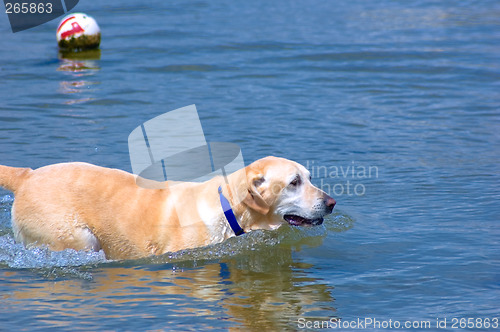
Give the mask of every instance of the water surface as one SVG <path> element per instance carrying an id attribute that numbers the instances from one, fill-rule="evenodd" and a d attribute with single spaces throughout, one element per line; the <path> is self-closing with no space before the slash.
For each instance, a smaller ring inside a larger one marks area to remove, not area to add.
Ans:
<path id="1" fill-rule="evenodd" d="M 238 143 L 247 163 L 270 154 L 296 160 L 316 172 L 313 182 L 337 198 L 336 212 L 321 227 L 307 230 L 284 227 L 275 232 L 255 232 L 216 246 L 135 261 L 108 262 L 101 253 L 53 252 L 43 249 L 26 249 L 13 241 L 9 217 L 14 196 L 5 190 L 0 193 L 0 328 L 7 330 L 22 327 L 27 330 L 55 328 L 78 330 L 169 330 L 228 329 L 299 329 L 298 320 L 365 319 L 436 322 L 436 318 L 499 318 L 500 278 L 499 224 L 500 106 L 500 4 L 495 1 L 449 3 L 423 0 L 409 4 L 386 0 L 376 1 L 287 1 L 236 3 L 225 1 L 162 2 L 108 1 L 104 4 L 83 1 L 75 8 L 94 16 L 102 28 L 102 50 L 83 59 L 64 59 L 58 55 L 55 39 L 56 21 L 12 35 L 6 17 L 0 21 L 0 162 L 7 165 L 37 167 L 57 162 L 82 161 L 130 171 L 127 142 L 128 134 L 141 123 L 170 110 L 196 103 L 207 140 Z"/>

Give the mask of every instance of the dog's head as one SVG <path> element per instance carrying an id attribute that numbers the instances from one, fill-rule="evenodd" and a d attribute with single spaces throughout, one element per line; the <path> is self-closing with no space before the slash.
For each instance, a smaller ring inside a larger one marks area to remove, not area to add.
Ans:
<path id="1" fill-rule="evenodd" d="M 334 199 L 311 183 L 310 172 L 300 164 L 286 159 L 274 157 L 267 157 L 256 161 L 245 168 L 244 172 L 246 180 L 243 191 L 239 190 L 243 198 L 242 203 L 249 209 L 255 212 L 246 227 L 250 229 L 275 229 L 285 222 L 294 226 L 310 226 L 322 224 L 324 216 L 331 213 L 336 203 Z"/>

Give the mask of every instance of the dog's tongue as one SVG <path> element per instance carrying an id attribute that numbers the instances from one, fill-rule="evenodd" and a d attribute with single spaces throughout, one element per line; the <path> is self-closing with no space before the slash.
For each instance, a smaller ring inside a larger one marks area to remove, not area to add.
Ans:
<path id="1" fill-rule="evenodd" d="M 287 222 L 291 225 L 299 226 L 304 224 L 306 220 L 306 219 L 296 215 L 285 215 L 284 218 Z"/>

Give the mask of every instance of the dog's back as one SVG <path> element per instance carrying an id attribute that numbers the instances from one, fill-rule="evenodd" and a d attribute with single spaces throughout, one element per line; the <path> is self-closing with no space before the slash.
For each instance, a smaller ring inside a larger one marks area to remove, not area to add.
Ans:
<path id="1" fill-rule="evenodd" d="M 70 248 L 77 250 L 104 250 L 109 258 L 130 258 L 162 253 L 167 244 L 175 244 L 174 240 L 168 241 L 170 237 L 177 238 L 175 229 L 161 226 L 162 222 L 166 220 L 175 221 L 175 216 L 162 211 L 170 191 L 166 190 L 145 189 L 136 185 L 135 176 L 122 170 L 106 168 L 85 163 L 76 162 L 50 165 L 33 170 L 26 168 L 19 168 L 0 166 L 0 186 L 14 192 L 15 197 L 12 209 L 12 226 L 15 239 L 27 245 L 47 245 L 50 249 L 59 250 Z"/>

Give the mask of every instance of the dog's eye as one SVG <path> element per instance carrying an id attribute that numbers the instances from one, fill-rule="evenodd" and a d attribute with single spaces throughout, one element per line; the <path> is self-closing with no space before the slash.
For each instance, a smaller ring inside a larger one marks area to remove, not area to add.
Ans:
<path id="1" fill-rule="evenodd" d="M 291 181 L 293 182 L 290 182 L 290 186 L 296 187 L 297 186 L 300 184 L 300 177 L 298 176 L 296 177 Z"/>

